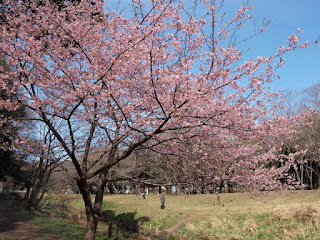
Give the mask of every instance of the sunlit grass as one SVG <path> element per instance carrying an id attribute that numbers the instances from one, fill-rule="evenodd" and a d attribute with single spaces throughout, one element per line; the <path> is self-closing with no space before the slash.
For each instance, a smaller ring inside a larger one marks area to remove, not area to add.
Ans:
<path id="1" fill-rule="evenodd" d="M 177 233 L 173 233 L 170 238 L 175 239 L 280 239 L 316 239 L 320 232 L 319 229 L 311 227 L 303 221 L 299 221 L 292 219 L 275 220 L 272 213 L 276 207 L 289 207 L 298 204 L 310 205 L 320 212 L 320 191 L 293 191 L 291 192 L 246 193 L 220 194 L 220 204 L 215 194 L 197 195 L 166 195 L 166 210 L 160 210 L 160 204 L 159 195 L 149 195 L 146 200 L 140 199 L 133 195 L 106 195 L 104 198 L 104 209 L 112 210 L 116 214 L 120 214 L 124 212 L 136 212 L 138 217 L 146 216 L 150 219 L 148 222 L 144 223 L 144 227 L 154 231 L 160 231 L 166 229 L 187 217 L 187 222 L 183 228 Z"/>
<path id="2" fill-rule="evenodd" d="M 287 209 L 291 207 L 294 208 L 298 204 L 309 206 L 316 211 L 320 212 L 320 191 L 294 191 L 288 192 L 246 193 L 220 194 L 220 203 L 215 194 L 181 195 L 166 195 L 166 209 L 160 209 L 160 195 L 150 195 L 144 200 L 134 195 L 105 195 L 102 210 L 102 219 L 113 222 L 113 235 L 115 239 L 129 239 L 138 230 L 152 239 L 154 235 L 170 228 L 176 226 L 184 220 L 182 226 L 168 233 L 168 239 L 266 239 L 317 239 L 320 234 L 320 230 L 318 223 L 311 225 L 307 221 L 290 218 L 275 218 L 274 213 L 275 209 L 280 208 Z M 83 211 L 84 207 L 82 199 L 80 195 L 60 195 L 53 197 L 50 202 L 58 204 L 62 204 L 74 210 Z M 108 227 L 106 222 L 101 221 L 98 231 L 106 236 Z M 70 229 L 64 232 L 72 232 Z M 84 233 L 80 231 L 79 236 Z M 55 224 L 60 226 L 60 222 Z M 130 239 L 139 239 L 134 237 Z"/>

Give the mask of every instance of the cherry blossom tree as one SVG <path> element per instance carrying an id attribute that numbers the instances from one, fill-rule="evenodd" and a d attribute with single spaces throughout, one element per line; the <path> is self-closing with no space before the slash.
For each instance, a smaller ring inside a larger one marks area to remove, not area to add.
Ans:
<path id="1" fill-rule="evenodd" d="M 59 169 L 63 169 L 62 165 L 66 159 L 65 155 L 65 151 L 61 150 L 61 145 L 53 135 L 46 125 L 38 122 L 32 126 L 32 130 L 24 133 L 30 135 L 27 137 L 23 137 L 24 140 L 28 140 L 24 143 L 24 147 L 20 146 L 20 148 L 24 150 L 24 154 L 28 156 L 27 160 L 32 166 L 30 181 L 27 187 L 27 191 L 24 198 L 25 204 L 27 209 L 32 210 L 39 210 L 41 206 L 40 205 L 45 193 L 49 190 L 49 182 L 52 175 L 55 170 Z M 58 122 L 55 122 L 54 127 L 59 129 Z M 21 134 L 19 138 L 22 138 Z"/>
<path id="2" fill-rule="evenodd" d="M 191 6 L 180 1 L 170 0 L 133 1 L 125 8 L 110 9 L 112 1 L 105 3 L 97 0 L 73 2 L 68 0 L 63 7 L 49 1 L 26 1 L 4 0 L 3 11 L 5 20 L 1 26 L 0 52 L 12 68 L 8 71 L 1 70 L 1 88 L 8 93 L 20 92 L 20 101 L 0 100 L 0 109 L 14 110 L 22 104 L 37 116 L 27 120 L 39 121 L 46 124 L 72 162 L 76 171 L 75 178 L 85 204 L 87 223 L 84 239 L 94 239 L 101 211 L 104 190 L 107 182 L 109 169 L 139 149 L 147 147 L 161 150 L 161 145 L 167 143 L 177 144 L 177 133 L 180 138 L 197 136 L 200 142 L 209 138 L 215 140 L 211 147 L 217 149 L 218 144 L 223 147 L 214 161 L 202 158 L 192 163 L 196 167 L 214 166 L 211 172 L 227 167 L 230 172 L 237 172 L 236 166 L 253 166 L 250 172 L 255 184 L 279 184 L 272 176 L 279 175 L 270 169 L 256 168 L 258 156 L 247 157 L 261 149 L 256 146 L 260 136 L 282 134 L 287 136 L 294 131 L 288 119 L 273 119 L 272 113 L 278 106 L 269 100 L 277 95 L 269 92 L 267 86 L 275 77 L 275 71 L 285 63 L 282 55 L 299 47 L 308 47 L 311 43 L 300 44 L 300 30 L 289 37 L 286 47 L 282 46 L 272 56 L 247 59 L 241 45 L 246 40 L 264 31 L 268 22 L 264 22 L 259 30 L 250 34 L 242 30 L 253 20 L 248 13 L 254 9 L 245 2 L 233 16 L 227 20 L 223 8 L 223 1 L 197 1 Z M 87 181 L 98 176 L 95 198 L 92 202 Z M 92 149 L 99 149 L 101 154 L 92 161 L 87 160 Z M 259 162 L 272 158 L 272 151 L 266 150 L 270 156 L 263 155 Z M 63 122 L 63 128 L 56 129 L 54 122 Z M 240 175 L 233 175 L 233 181 L 241 182 Z M 263 117 L 268 117 L 269 121 L 264 124 Z M 232 161 L 237 163 L 230 168 L 228 166 Z M 198 150 L 194 144 L 192 152 Z M 5 118 L 0 124 L 10 120 Z M 237 138 L 247 140 L 237 142 Z M 273 129 L 276 124 L 282 127 Z M 304 122 L 301 117 L 298 122 Z"/>
<path id="3" fill-rule="evenodd" d="M 252 123 L 246 126 L 234 124 L 225 126 L 225 128 L 206 127 L 199 129 L 193 129 L 187 133 L 179 134 L 168 144 L 164 143 L 157 147 L 158 151 L 171 157 L 171 166 L 176 169 L 177 174 L 180 178 L 180 182 L 199 188 L 209 185 L 214 185 L 219 186 L 223 183 L 225 185 L 236 186 L 238 190 L 244 191 L 269 190 L 280 190 L 293 188 L 297 189 L 302 187 L 300 182 L 295 178 L 289 174 L 291 168 L 305 153 L 305 146 L 298 149 L 291 153 L 286 153 L 287 145 L 287 141 L 295 142 L 296 148 L 298 141 L 297 130 L 310 125 L 305 121 L 310 118 L 310 111 L 295 118 L 288 118 L 287 116 L 279 117 L 258 124 Z M 289 123 L 291 127 L 288 128 Z"/>

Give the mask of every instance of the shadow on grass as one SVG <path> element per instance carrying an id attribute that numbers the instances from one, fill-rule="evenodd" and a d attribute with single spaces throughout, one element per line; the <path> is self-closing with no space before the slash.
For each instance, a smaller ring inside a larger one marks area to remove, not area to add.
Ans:
<path id="1" fill-rule="evenodd" d="M 68 218 L 67 213 L 63 214 L 59 214 L 55 212 L 56 217 L 45 215 L 36 215 L 28 212 L 22 209 L 12 209 L 10 212 L 14 215 L 21 218 L 25 221 L 31 221 L 37 226 L 40 231 L 41 239 L 48 240 L 46 239 L 73 240 L 83 239 L 85 228 L 77 223 L 71 222 Z M 119 236 L 126 237 L 132 236 L 132 234 L 139 233 L 139 230 L 144 222 L 150 221 L 149 217 L 141 217 L 137 218 L 137 212 L 124 213 L 116 215 L 114 211 L 106 210 L 102 212 L 100 221 L 106 223 L 109 227 L 107 232 L 97 232 L 96 240 L 104 240 L 107 236 L 110 238 Z M 50 208 L 50 212 L 54 211 Z M 15 228 L 12 225 L 11 228 Z"/>
<path id="2" fill-rule="evenodd" d="M 45 217 L 41 217 L 37 216 L 33 218 L 33 222 L 39 227 L 40 231 L 46 234 L 55 236 L 58 239 L 68 240 L 77 239 L 82 239 L 84 235 L 85 229 L 80 227 L 77 224 L 71 223 L 65 219 L 61 218 Z"/>
<path id="3" fill-rule="evenodd" d="M 117 230 L 122 232 L 123 233 L 138 233 L 141 227 L 144 222 L 150 221 L 150 218 L 145 216 L 137 218 L 136 217 L 137 212 L 134 212 L 124 213 L 116 215 L 114 211 L 110 210 L 103 210 L 101 216 L 101 221 L 102 221 L 117 228 Z"/>

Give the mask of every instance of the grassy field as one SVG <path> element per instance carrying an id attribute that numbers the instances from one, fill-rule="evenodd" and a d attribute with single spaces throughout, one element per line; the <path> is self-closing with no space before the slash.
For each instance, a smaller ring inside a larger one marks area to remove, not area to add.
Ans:
<path id="1" fill-rule="evenodd" d="M 98 229 L 98 239 L 105 239 L 110 224 L 112 224 L 113 239 L 230 239 L 320 239 L 319 217 L 320 209 L 320 191 L 294 191 L 288 192 L 246 193 L 220 194 L 220 202 L 215 194 L 197 195 L 166 195 L 166 209 L 160 209 L 160 195 L 149 195 L 147 199 L 143 200 L 135 195 L 106 195 L 104 198 L 102 218 L 108 219 L 107 223 L 102 221 Z M 49 202 L 62 205 L 68 211 L 49 210 L 57 218 L 68 219 L 78 226 L 84 225 L 83 204 L 80 195 L 55 195 L 48 198 Z M 81 239 L 80 235 L 65 239 Z M 44 222 L 38 219 L 37 224 Z"/>

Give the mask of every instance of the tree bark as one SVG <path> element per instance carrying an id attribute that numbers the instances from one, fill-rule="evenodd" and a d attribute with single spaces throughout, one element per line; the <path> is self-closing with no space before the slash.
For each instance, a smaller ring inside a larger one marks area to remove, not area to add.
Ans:
<path id="1" fill-rule="evenodd" d="M 39 166 L 36 173 L 35 174 L 33 183 L 33 187 L 30 194 L 28 201 L 29 205 L 30 208 L 37 209 L 39 208 L 39 205 L 38 196 L 40 192 L 43 187 L 43 182 L 45 173 L 45 169 L 42 169 L 42 161 L 39 162 L 41 163 Z"/>
<path id="2" fill-rule="evenodd" d="M 309 180 L 310 182 L 310 189 L 313 190 L 314 188 L 313 177 L 313 173 L 312 162 L 309 162 L 310 168 Z"/>
<path id="3" fill-rule="evenodd" d="M 87 222 L 86 229 L 84 237 L 84 240 L 94 240 L 95 238 L 96 230 L 98 222 L 98 220 L 96 220 L 94 216 L 94 212 L 92 211 L 88 211 L 86 206 L 86 210 Z M 90 210 L 92 210 L 91 208 Z"/>
<path id="4" fill-rule="evenodd" d="M 77 184 L 81 193 L 85 204 L 86 216 L 87 223 L 86 225 L 86 229 L 84 237 L 84 240 L 94 240 L 98 221 L 95 218 L 95 216 L 92 204 L 91 198 L 87 181 L 85 179 L 81 179 L 77 181 Z"/>
<path id="5" fill-rule="evenodd" d="M 106 185 L 106 179 L 105 175 L 101 177 L 98 184 L 95 196 L 94 206 L 92 203 L 91 197 L 87 181 L 83 179 L 77 181 L 78 186 L 83 198 L 85 204 L 86 214 L 86 218 L 87 222 L 86 229 L 84 237 L 84 240 L 94 240 L 99 219 L 100 219 L 101 213 L 101 206 L 102 206 L 104 190 Z"/>
<path id="6" fill-rule="evenodd" d="M 47 189 L 50 177 L 53 170 L 53 168 L 48 169 L 50 170 L 46 170 L 47 172 L 46 179 L 43 184 L 40 197 L 38 199 L 37 206 L 40 206 L 40 203 L 42 200 L 46 191 L 47 191 Z"/>
<path id="7" fill-rule="evenodd" d="M 27 201 L 28 201 L 30 193 L 31 187 L 29 186 L 27 186 L 26 195 L 25 193 L 24 200 Z"/>
<path id="8" fill-rule="evenodd" d="M 304 183 L 304 169 L 303 164 L 300 164 L 300 175 L 301 183 L 305 184 Z"/>
<path id="9" fill-rule="evenodd" d="M 320 184 L 320 170 L 318 164 L 316 164 L 317 176 L 317 187 L 315 188 L 319 188 Z"/>

